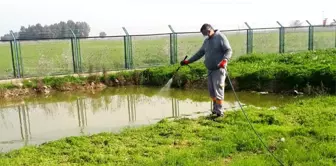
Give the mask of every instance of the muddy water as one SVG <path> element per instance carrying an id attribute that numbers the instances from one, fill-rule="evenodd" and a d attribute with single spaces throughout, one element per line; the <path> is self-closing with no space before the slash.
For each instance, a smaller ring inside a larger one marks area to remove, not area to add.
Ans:
<path id="1" fill-rule="evenodd" d="M 74 136 L 99 133 L 100 132 L 116 132 L 125 127 L 143 125 L 155 123 L 163 118 L 171 118 L 185 116 L 196 116 L 209 114 L 211 105 L 207 91 L 197 90 L 188 91 L 180 90 L 171 90 L 163 92 L 157 88 L 135 87 L 128 87 L 126 88 L 113 88 L 97 93 L 58 93 L 51 96 L 41 96 L 16 102 L 2 101 L 0 104 L 0 152 L 5 152 L 28 145 L 37 145 L 44 142 L 58 139 L 69 136 Z M 265 95 L 265 96 L 249 93 L 238 93 L 239 97 L 244 105 L 267 106 L 267 107 L 276 106 L 282 103 L 293 101 L 294 97 L 288 97 Z M 238 108 L 238 105 L 232 93 L 226 93 L 225 98 L 225 108 L 228 110 Z"/>

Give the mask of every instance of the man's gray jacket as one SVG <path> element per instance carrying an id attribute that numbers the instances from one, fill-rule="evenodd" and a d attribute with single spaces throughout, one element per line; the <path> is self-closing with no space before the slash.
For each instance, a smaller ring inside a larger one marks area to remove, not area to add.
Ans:
<path id="1" fill-rule="evenodd" d="M 205 58 L 204 63 L 207 69 L 210 70 L 217 70 L 218 68 L 217 64 L 218 65 L 223 59 L 227 59 L 228 60 L 231 58 L 232 54 L 232 50 L 228 40 L 225 35 L 221 34 L 219 30 L 215 30 L 215 34 L 211 37 L 207 37 L 204 41 L 201 48 L 188 60 L 190 64 L 191 63 L 196 61 L 203 57 L 205 54 Z"/>

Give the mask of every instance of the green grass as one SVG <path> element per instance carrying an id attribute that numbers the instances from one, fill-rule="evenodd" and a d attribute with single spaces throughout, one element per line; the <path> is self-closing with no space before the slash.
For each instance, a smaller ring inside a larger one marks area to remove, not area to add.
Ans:
<path id="1" fill-rule="evenodd" d="M 206 117 L 201 117 L 197 119 L 183 119 L 171 121 L 163 120 L 156 124 L 137 128 L 128 128 L 117 134 L 109 133 L 103 133 L 90 136 L 69 137 L 47 143 L 37 147 L 31 146 L 7 153 L 0 154 L 0 165 L 126 165 L 240 165 L 278 165 L 263 147 L 249 126 L 241 111 L 227 113 L 225 118 L 213 119 Z M 301 100 L 281 106 L 276 110 L 268 110 L 268 108 L 257 109 L 250 107 L 246 109 L 252 123 L 270 150 L 286 165 L 336 165 L 336 145 L 335 141 L 336 135 L 335 129 L 336 121 L 334 104 L 336 100 L 336 96 L 321 96 L 314 98 Z M 279 140 L 285 138 L 284 143 Z"/>
<path id="2" fill-rule="evenodd" d="M 21 41 L 21 50 L 25 77 L 36 76 L 43 76 L 59 74 L 68 74 L 73 73 L 71 46 L 70 40 L 54 40 L 52 41 Z M 81 42 L 82 63 L 84 72 L 95 71 L 102 71 L 104 67 L 107 70 L 120 70 L 124 68 L 124 47 L 123 38 L 103 39 L 82 39 Z M 169 35 L 161 35 L 159 36 L 133 37 L 132 42 L 134 68 L 138 68 L 151 67 L 161 65 L 168 65 L 170 61 Z M 253 53 L 275 53 L 279 51 L 279 37 L 278 30 L 269 31 L 263 30 L 255 30 L 253 37 Z M 303 51 L 308 49 L 308 32 L 303 32 L 308 28 L 286 29 L 285 40 L 285 51 L 290 52 Z M 200 47 L 204 39 L 200 34 L 182 34 L 178 36 L 178 60 L 183 59 L 185 55 L 192 56 Z M 314 48 L 318 49 L 331 48 L 335 47 L 335 31 L 325 28 L 315 28 L 314 41 Z M 13 73 L 9 43 L 0 43 L 0 78 L 4 79 L 13 77 Z M 233 48 L 233 58 L 237 58 L 246 53 L 246 31 L 239 31 L 235 32 L 223 32 L 227 36 Z"/>
<path id="3" fill-rule="evenodd" d="M 291 92 L 294 90 L 302 91 L 306 94 L 315 94 L 336 93 L 335 85 L 336 83 L 336 67 L 334 64 L 336 60 L 336 49 L 326 49 L 328 50 L 306 51 L 297 53 L 275 54 L 268 53 L 266 54 L 254 54 L 247 56 L 242 56 L 229 62 L 228 69 L 230 78 L 232 79 L 235 89 L 239 91 L 247 91 L 251 90 L 258 91 L 266 91 L 278 93 Z M 63 90 L 65 86 L 80 86 L 91 82 L 102 83 L 109 86 L 130 85 L 135 85 L 164 86 L 171 77 L 175 74 L 172 85 L 175 88 L 198 88 L 207 89 L 206 69 L 203 62 L 198 62 L 190 64 L 190 68 L 186 66 L 181 68 L 177 73 L 175 71 L 179 65 L 170 65 L 159 67 L 153 67 L 137 71 L 124 71 L 112 74 L 106 74 L 102 76 L 92 75 L 88 77 L 77 77 L 73 76 L 59 77 L 45 77 L 41 82 L 45 85 L 50 86 L 57 90 Z M 37 87 L 37 78 L 30 81 L 23 82 L 24 87 L 33 88 Z M 226 89 L 231 89 L 230 86 L 226 86 Z M 227 85 L 229 85 L 228 79 L 226 79 Z"/>

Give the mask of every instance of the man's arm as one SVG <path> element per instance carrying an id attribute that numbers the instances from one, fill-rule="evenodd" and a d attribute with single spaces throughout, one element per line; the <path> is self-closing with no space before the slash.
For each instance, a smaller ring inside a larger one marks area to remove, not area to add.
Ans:
<path id="1" fill-rule="evenodd" d="M 223 60 L 224 59 L 230 60 L 232 56 L 232 49 L 228 40 L 226 36 L 225 35 L 221 35 L 222 36 L 221 39 L 220 43 L 221 41 L 221 46 L 224 52 L 225 52 L 223 56 Z"/>
<path id="2" fill-rule="evenodd" d="M 190 63 L 192 63 L 198 60 L 203 57 L 205 53 L 205 49 L 204 48 L 205 42 L 203 42 L 202 47 L 187 61 Z"/>

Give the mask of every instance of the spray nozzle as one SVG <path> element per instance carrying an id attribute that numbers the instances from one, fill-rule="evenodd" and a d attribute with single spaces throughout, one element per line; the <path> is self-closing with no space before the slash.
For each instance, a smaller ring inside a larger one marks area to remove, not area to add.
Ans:
<path id="1" fill-rule="evenodd" d="M 186 60 L 188 56 L 185 56 L 184 60 Z"/>

